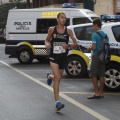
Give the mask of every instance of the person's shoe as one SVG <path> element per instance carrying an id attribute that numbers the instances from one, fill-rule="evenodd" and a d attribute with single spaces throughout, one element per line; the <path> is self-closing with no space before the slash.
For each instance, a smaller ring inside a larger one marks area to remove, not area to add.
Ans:
<path id="1" fill-rule="evenodd" d="M 49 75 L 51 75 L 51 72 L 47 72 L 47 84 L 50 85 L 52 84 L 52 79 L 49 78 Z"/>
<path id="2" fill-rule="evenodd" d="M 91 96 L 86 98 L 89 99 L 100 99 L 100 96 L 93 95 Z"/>
<path id="3" fill-rule="evenodd" d="M 65 107 L 65 105 L 60 102 L 57 102 L 56 106 L 55 111 L 59 111 Z"/>

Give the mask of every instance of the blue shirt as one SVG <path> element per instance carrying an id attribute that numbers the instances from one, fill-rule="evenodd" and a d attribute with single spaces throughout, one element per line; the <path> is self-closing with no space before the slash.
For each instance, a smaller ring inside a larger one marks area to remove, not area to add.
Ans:
<path id="1" fill-rule="evenodd" d="M 101 44 L 102 42 L 102 38 L 100 37 L 101 36 L 96 33 L 93 33 L 92 36 L 92 43 L 96 43 L 96 49 L 92 51 L 93 56 L 94 55 L 97 55 Z M 105 33 L 101 30 L 96 31 L 99 32 L 104 38 L 106 35 L 106 33 Z"/>

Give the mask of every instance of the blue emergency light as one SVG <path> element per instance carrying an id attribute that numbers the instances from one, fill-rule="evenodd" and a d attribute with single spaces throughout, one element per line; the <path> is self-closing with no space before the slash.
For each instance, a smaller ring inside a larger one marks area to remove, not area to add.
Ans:
<path id="1" fill-rule="evenodd" d="M 105 15 L 101 15 L 101 20 L 106 21 L 104 22 L 111 21 L 116 21 L 114 22 L 119 21 L 120 21 L 120 15 L 109 15 L 103 14 Z"/>
<path id="2" fill-rule="evenodd" d="M 64 3 L 62 6 L 62 8 L 78 8 L 78 5 L 75 3 Z"/>

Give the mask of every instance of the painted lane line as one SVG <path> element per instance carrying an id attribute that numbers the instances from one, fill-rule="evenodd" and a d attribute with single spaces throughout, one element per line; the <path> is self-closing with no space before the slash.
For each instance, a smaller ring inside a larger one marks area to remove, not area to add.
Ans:
<path id="1" fill-rule="evenodd" d="M 13 67 L 6 63 L 2 61 L 0 61 L 1 63 L 12 69 L 26 77 L 35 82 L 48 89 L 48 90 L 53 91 L 52 87 L 50 87 L 42 82 L 41 82 L 33 77 L 21 71 L 16 68 Z"/>
<path id="2" fill-rule="evenodd" d="M 33 70 L 35 69 L 31 70 L 22 70 L 21 68 L 21 71 L 37 71 L 40 72 L 38 71 L 43 72 L 52 71 L 50 70 Z"/>
<path id="3" fill-rule="evenodd" d="M 72 104 L 85 111 L 86 112 L 87 112 L 93 116 L 99 119 L 100 120 L 109 120 L 109 119 L 100 114 L 95 111 L 80 103 L 71 98 L 64 94 L 60 92 L 60 97 L 61 97 L 67 101 L 68 101 Z M 0 61 L 1 63 L 14 70 L 24 76 L 35 82 L 40 85 L 53 92 L 53 88 L 45 84 L 37 79 L 36 79 L 29 75 L 21 71 L 16 68 L 13 67 L 6 63 L 2 61 Z"/>
<path id="4" fill-rule="evenodd" d="M 67 94 L 92 94 L 94 92 L 62 92 L 60 93 Z M 107 95 L 112 95 L 119 96 L 120 94 L 120 93 L 116 93 L 112 92 L 114 93 L 103 93 Z"/>
<path id="5" fill-rule="evenodd" d="M 83 81 L 81 80 L 87 81 L 91 79 L 87 78 L 83 78 L 85 79 L 81 78 L 74 78 L 74 82 L 76 80 L 80 80 Z M 62 80 L 69 80 L 67 81 L 72 80 L 73 80 L 73 78 L 62 78 Z"/>

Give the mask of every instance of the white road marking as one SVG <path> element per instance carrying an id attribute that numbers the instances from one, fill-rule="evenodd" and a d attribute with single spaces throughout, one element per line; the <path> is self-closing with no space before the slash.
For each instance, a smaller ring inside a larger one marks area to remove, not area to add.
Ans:
<path id="1" fill-rule="evenodd" d="M 93 110 L 82 104 L 69 97 L 61 92 L 60 93 L 60 97 L 61 97 L 66 100 L 70 102 L 72 104 L 87 112 L 93 116 L 99 119 L 100 120 L 109 120 L 109 119 L 102 115 Z M 24 76 L 35 82 L 40 85 L 53 92 L 53 88 L 45 84 L 37 79 L 36 79 L 29 75 L 21 71 L 16 68 L 13 67 L 6 63 L 2 61 L 0 61 L 1 63 L 14 70 Z"/>
<path id="2" fill-rule="evenodd" d="M 92 92 L 62 92 L 60 93 L 67 94 L 85 94 L 83 95 L 88 94 L 92 94 Z M 112 95 L 119 96 L 120 94 L 120 93 L 114 93 L 110 92 L 112 93 L 103 93 L 106 95 Z"/>
<path id="3" fill-rule="evenodd" d="M 91 80 L 88 78 L 83 78 L 85 79 L 81 78 L 63 78 L 63 80 L 69 80 L 67 81 L 75 79 L 74 80 L 74 81 L 77 80 L 81 80 L 82 82 L 82 80 L 86 81 L 87 80 Z"/>
<path id="4" fill-rule="evenodd" d="M 40 72 L 38 71 L 42 72 L 46 72 L 51 71 L 52 73 L 51 69 L 44 70 L 40 70 L 32 69 L 33 70 L 25 69 L 19 69 L 22 71 L 26 71 L 24 72 L 29 71 L 31 72 L 34 71 Z M 81 78 L 74 78 L 74 80 L 90 80 L 90 78 L 83 78 L 85 79 Z M 73 78 L 63 78 L 63 80 L 73 80 Z M 64 73 L 66 74 L 65 71 Z M 45 78 L 44 80 L 46 80 Z"/>
<path id="5" fill-rule="evenodd" d="M 87 80 L 91 80 L 89 79 L 83 78 L 85 79 L 77 78 L 79 79 L 74 78 L 74 81 L 77 80 L 82 81 L 82 80 L 86 81 Z M 63 81 L 65 80 L 66 81 L 69 80 L 67 81 L 73 80 L 73 78 L 62 78 L 62 82 Z M 42 80 L 47 80 L 43 78 Z M 40 80 L 41 80 L 41 79 L 40 78 Z"/>
<path id="6" fill-rule="evenodd" d="M 35 69 L 31 70 L 22 70 L 21 68 L 21 71 L 36 71 L 40 72 L 38 71 L 43 72 L 52 71 L 48 69 L 46 70 L 33 70 Z"/>

